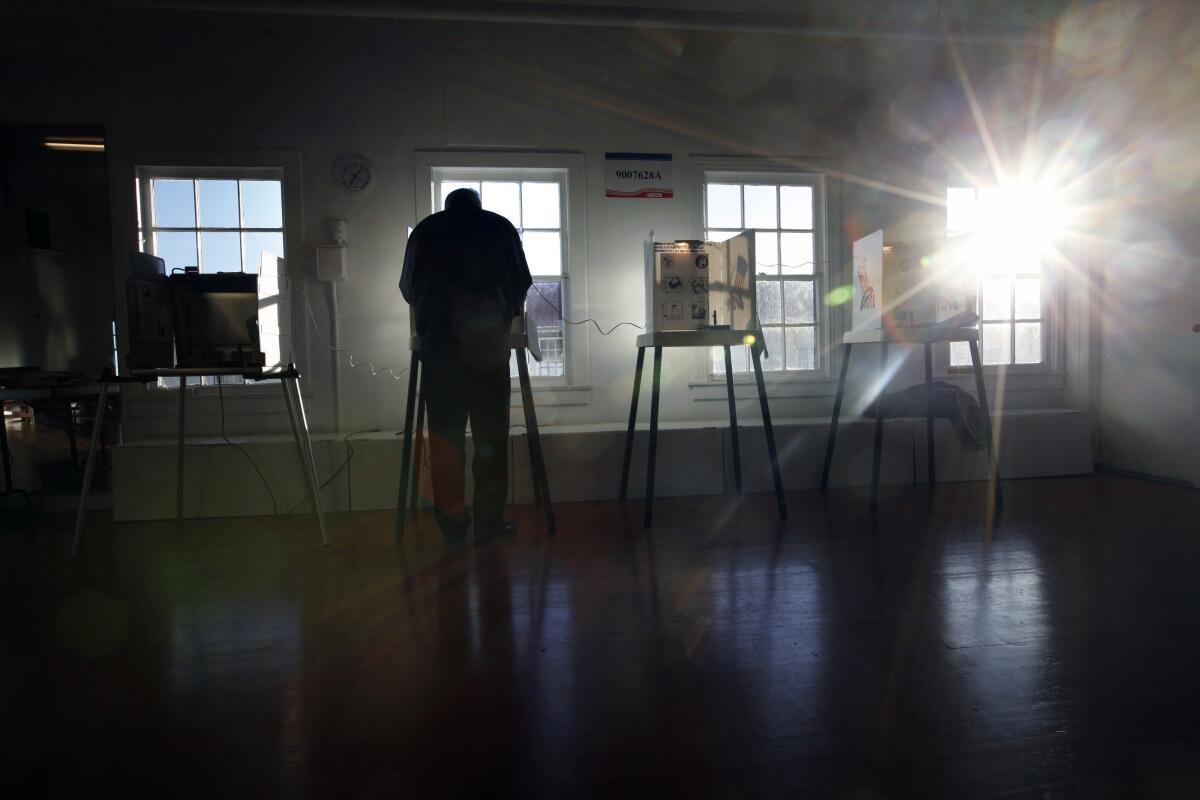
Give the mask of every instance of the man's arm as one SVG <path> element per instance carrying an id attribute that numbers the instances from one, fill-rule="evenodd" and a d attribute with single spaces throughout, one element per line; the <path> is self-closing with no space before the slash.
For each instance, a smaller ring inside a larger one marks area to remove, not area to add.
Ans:
<path id="1" fill-rule="evenodd" d="M 513 246 L 513 256 L 509 264 L 509 283 L 513 290 L 512 306 L 512 315 L 515 316 L 521 313 L 524 308 L 525 300 L 528 291 L 533 282 L 518 232 L 510 226 Z"/>
<path id="2" fill-rule="evenodd" d="M 418 293 L 416 289 L 417 276 L 418 240 L 418 233 L 415 229 L 413 233 L 409 238 L 406 247 L 399 287 L 403 297 L 409 304 L 413 304 Z"/>

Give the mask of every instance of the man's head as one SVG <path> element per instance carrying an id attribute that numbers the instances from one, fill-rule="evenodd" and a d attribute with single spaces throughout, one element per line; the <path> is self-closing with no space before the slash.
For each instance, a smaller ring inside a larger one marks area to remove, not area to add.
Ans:
<path id="1" fill-rule="evenodd" d="M 481 209 L 481 200 L 479 194 L 474 189 L 468 188 L 461 188 L 452 192 L 446 197 L 445 206 L 445 210 L 449 211 L 476 210 Z"/>

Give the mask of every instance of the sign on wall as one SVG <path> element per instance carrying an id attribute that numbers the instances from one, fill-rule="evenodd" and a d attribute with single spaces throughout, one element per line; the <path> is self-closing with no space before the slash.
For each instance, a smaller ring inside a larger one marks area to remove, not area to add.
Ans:
<path id="1" fill-rule="evenodd" d="M 624 153 L 605 153 L 605 176 L 606 198 L 632 198 L 665 199 L 673 198 L 672 156 L 668 154 Z"/>

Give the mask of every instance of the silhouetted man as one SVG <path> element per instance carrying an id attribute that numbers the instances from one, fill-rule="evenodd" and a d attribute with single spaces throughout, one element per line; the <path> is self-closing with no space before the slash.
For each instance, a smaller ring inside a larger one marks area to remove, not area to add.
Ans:
<path id="1" fill-rule="evenodd" d="M 507 451 L 510 395 L 509 334 L 512 318 L 521 312 L 532 281 L 518 232 L 506 218 L 482 209 L 479 195 L 471 189 L 460 189 L 448 194 L 444 211 L 433 214 L 416 226 L 408 241 L 399 288 L 414 312 L 423 374 L 422 389 L 427 406 L 436 519 L 448 541 L 462 543 L 471 521 L 464 504 L 464 455 L 466 422 L 470 420 L 475 453 L 473 462 L 475 531 L 477 540 L 501 533 L 515 533 L 515 525 L 502 520 L 507 490 Z"/>

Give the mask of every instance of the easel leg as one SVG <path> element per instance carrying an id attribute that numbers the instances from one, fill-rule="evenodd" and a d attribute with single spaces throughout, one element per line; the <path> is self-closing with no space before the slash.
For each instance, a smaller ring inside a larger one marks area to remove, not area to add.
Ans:
<path id="1" fill-rule="evenodd" d="M 328 546 L 329 542 L 328 533 L 320 495 L 321 488 L 315 463 L 315 458 L 311 440 L 298 377 L 285 379 L 285 383 L 290 382 L 297 418 L 297 424 L 300 429 L 302 448 L 306 455 L 304 466 L 307 471 L 313 510 L 317 520 L 321 535 L 323 545 Z"/>
<path id="2" fill-rule="evenodd" d="M 924 347 L 924 362 L 925 378 L 927 437 L 927 461 L 928 483 L 932 488 L 936 483 L 935 454 L 933 393 L 932 368 L 932 346 L 929 342 Z"/>
<path id="3" fill-rule="evenodd" d="M 301 437 L 292 400 L 290 387 L 286 379 L 280 379 L 280 385 L 283 395 L 295 446 L 297 450 L 298 463 L 301 467 L 303 477 L 305 482 L 306 490 L 311 491 L 308 481 L 308 473 L 305 467 L 306 461 L 306 456 Z"/>
<path id="4" fill-rule="evenodd" d="M 765 384 L 761 366 L 761 344 L 757 342 L 751 346 L 751 351 L 765 434 L 779 512 L 781 518 L 787 518 L 787 508 L 782 481 L 775 438 L 769 408 Z"/>
<path id="5" fill-rule="evenodd" d="M 401 544 L 404 534 L 407 509 L 407 494 L 409 475 L 418 373 L 420 366 L 418 353 L 414 351 L 410 358 L 409 377 L 405 414 L 398 495 L 395 535 L 397 545 Z"/>
<path id="6" fill-rule="evenodd" d="M 412 475 L 408 506 L 414 509 L 417 507 L 419 499 L 419 484 L 422 464 L 424 437 L 424 425 L 426 408 L 424 391 L 422 386 L 418 391 L 415 430 L 414 434 Z"/>
<path id="7" fill-rule="evenodd" d="M 879 375 L 880 384 L 879 392 L 875 400 L 875 421 L 872 474 L 869 505 L 870 512 L 875 513 L 877 506 L 879 480 L 881 464 L 883 424 L 882 403 L 883 388 L 886 380 L 886 367 L 889 343 L 885 341 L 881 343 L 881 357 Z"/>
<path id="8" fill-rule="evenodd" d="M 652 523 L 657 446 L 658 421 L 660 394 L 661 368 L 662 348 L 655 346 L 654 353 L 649 441 L 643 521 L 644 527 L 650 527 Z"/>
<path id="9" fill-rule="evenodd" d="M 527 357 L 524 348 L 514 348 L 514 359 L 518 368 L 518 378 L 531 467 L 531 483 L 535 505 L 540 505 L 544 502 L 543 493 L 543 484 L 538 467 L 538 456 L 535 456 L 535 445 L 533 439 L 533 424 L 536 424 L 536 417 L 531 425 L 531 412 L 533 408 L 533 400 L 531 382 L 529 376 Z M 540 453 L 540 438 L 537 449 Z"/>
<path id="10" fill-rule="evenodd" d="M 827 488 L 830 475 L 838 425 L 852 347 L 851 343 L 844 344 L 842 363 L 840 368 L 839 379 L 831 420 L 820 487 L 823 492 Z"/>
<path id="11" fill-rule="evenodd" d="M 629 419 L 625 444 L 623 464 L 619 495 L 620 500 L 626 500 L 629 474 L 630 470 L 637 410 L 642 377 L 645 349 L 640 347 L 637 350 L 636 364 Z"/>
<path id="12" fill-rule="evenodd" d="M 731 353 L 731 347 L 727 345 L 724 348 L 724 356 L 727 392 L 730 420 L 731 442 L 735 483 L 735 492 L 740 495 L 743 490 L 742 474 L 739 441 L 739 437 Z"/>
<path id="13" fill-rule="evenodd" d="M 97 456 L 107 401 L 108 383 L 102 381 L 99 395 L 89 451 L 87 457 L 75 527 L 71 553 L 71 558 L 77 558 L 80 550 L 82 533 L 86 514 L 86 505 L 94 473 L 95 460 Z"/>
<path id="14" fill-rule="evenodd" d="M 522 350 L 517 353 L 517 361 L 531 465 L 533 485 L 546 514 L 548 530 L 551 534 L 556 533 L 556 526 L 553 514 L 546 467 L 543 453 L 525 352 Z"/>
<path id="15" fill-rule="evenodd" d="M 998 444 L 993 441 L 993 434 L 978 345 L 975 340 L 970 340 L 969 344 L 978 398 L 981 408 L 984 425 L 984 434 L 989 460 L 989 479 L 994 490 L 995 503 L 997 510 L 1003 506 L 1003 497 L 998 472 L 998 460 L 995 450 Z"/>
<path id="16" fill-rule="evenodd" d="M 178 420 L 177 455 L 177 482 L 176 521 L 182 520 L 184 481 L 184 453 L 187 377 L 181 375 L 178 389 L 179 395 Z"/>

